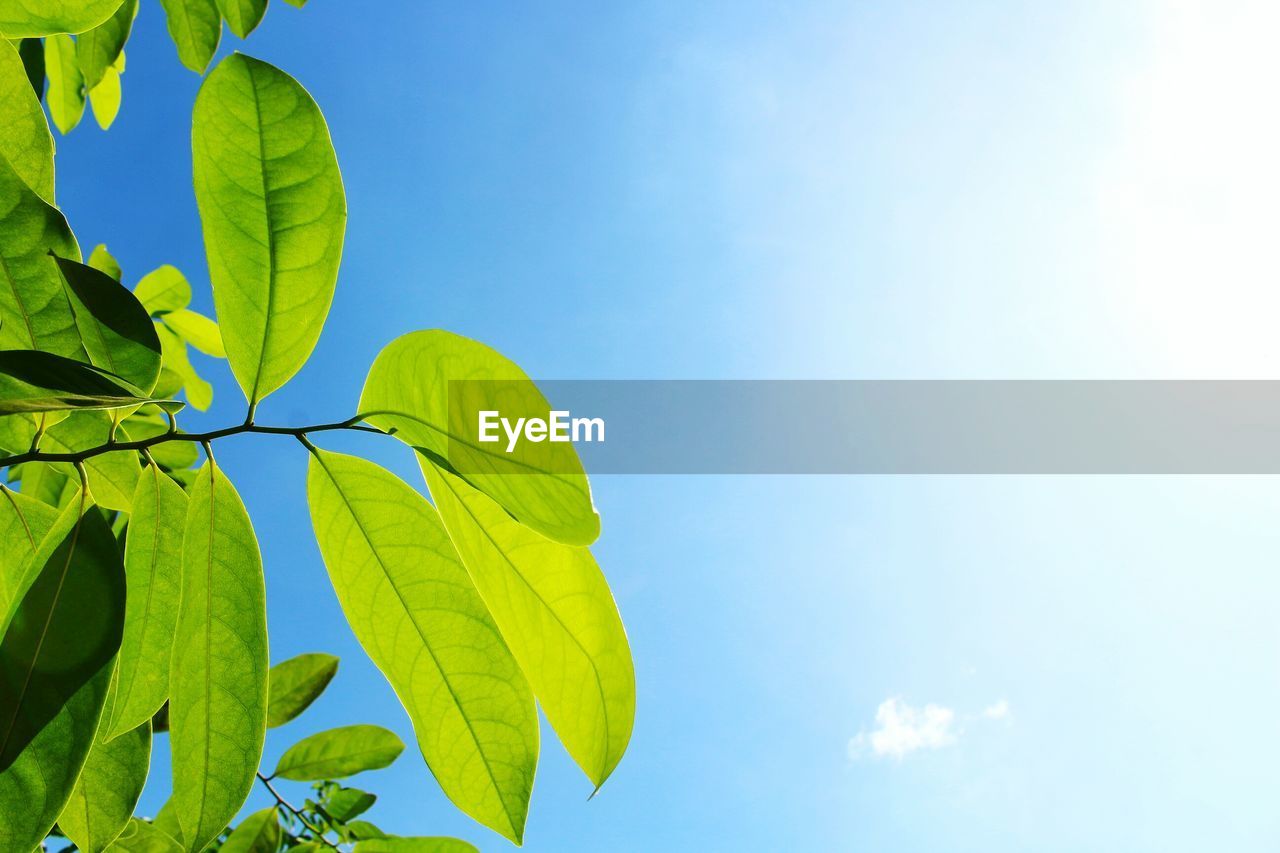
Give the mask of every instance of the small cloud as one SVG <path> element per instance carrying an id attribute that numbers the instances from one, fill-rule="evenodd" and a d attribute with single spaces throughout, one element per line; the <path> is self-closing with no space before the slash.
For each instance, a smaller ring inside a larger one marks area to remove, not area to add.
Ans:
<path id="1" fill-rule="evenodd" d="M 897 697 L 890 697 L 880 704 L 876 712 L 874 729 L 868 731 L 864 730 L 850 740 L 847 747 L 849 759 L 856 760 L 868 755 L 878 758 L 891 757 L 899 760 L 912 753 L 923 750 L 934 750 L 953 745 L 963 732 L 954 710 L 940 705 L 928 704 L 921 708 L 914 707 Z M 984 708 L 979 714 L 964 717 L 968 720 L 997 720 L 1008 719 L 1011 712 L 1007 701 L 1002 699 Z"/>

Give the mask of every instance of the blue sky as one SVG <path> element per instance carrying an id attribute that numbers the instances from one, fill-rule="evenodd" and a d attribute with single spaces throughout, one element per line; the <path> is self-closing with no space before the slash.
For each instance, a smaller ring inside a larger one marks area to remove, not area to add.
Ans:
<path id="1" fill-rule="evenodd" d="M 541 378 L 1184 378 L 1273 377 L 1279 127 L 1273 111 L 1275 12 L 1263 3 L 709 3 L 543 4 L 537 9 L 385 1 L 371 8 L 314 0 L 302 12 L 277 1 L 245 51 L 285 68 L 311 90 L 330 121 L 351 214 L 337 299 L 317 351 L 297 378 L 260 407 L 260 422 L 316 423 L 349 415 L 376 350 L 409 329 L 442 327 L 486 341 Z M 628 625 L 640 683 L 637 726 L 628 756 L 597 798 L 547 731 L 526 841 L 529 851 L 772 850 L 1259 850 L 1280 847 L 1273 769 L 1280 762 L 1276 526 L 1280 497 L 1271 478 L 1002 478 L 599 477 L 593 482 L 605 529 L 596 549 Z M 189 115 L 199 79 L 179 66 L 156 3 L 144 3 L 130 47 L 121 118 L 108 134 L 86 124 L 58 144 L 59 198 L 84 246 L 106 241 L 131 281 L 163 262 L 180 266 L 198 287 L 197 307 L 212 311 L 190 175 Z M 239 439 L 221 443 L 219 457 L 245 497 L 264 548 L 274 658 L 325 650 L 343 658 L 337 682 L 307 716 L 268 737 L 268 761 L 303 734 L 335 725 L 373 721 L 412 737 L 404 714 L 345 626 L 313 541 L 304 500 L 304 453 L 291 441 Z M 507 844 L 452 810 L 415 753 L 357 783 L 380 793 L 371 818 L 391 831 L 458 834 L 491 851 Z M 244 401 L 226 369 L 203 361 L 216 383 L 215 409 L 187 426 L 238 421 Z M 334 450 L 358 447 L 418 483 L 401 449 L 352 438 L 325 441 Z M 152 810 L 168 795 L 162 770 L 143 799 Z"/>

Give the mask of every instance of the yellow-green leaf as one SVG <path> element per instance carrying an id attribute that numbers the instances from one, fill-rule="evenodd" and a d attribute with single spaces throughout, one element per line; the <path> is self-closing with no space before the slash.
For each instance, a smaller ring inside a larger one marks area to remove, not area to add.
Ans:
<path id="1" fill-rule="evenodd" d="M 143 469 L 134 494 L 124 560 L 129 591 L 117 678 L 117 691 L 105 732 L 108 739 L 123 735 L 150 720 L 168 698 L 170 664 L 182 586 L 183 533 L 188 505 L 187 493 L 153 464 Z"/>
<path id="2" fill-rule="evenodd" d="M 219 358 L 225 358 L 226 354 L 218 325 L 208 317 L 183 307 L 163 315 L 162 321 L 187 342 L 198 350 L 208 355 Z"/>
<path id="3" fill-rule="evenodd" d="M 153 315 L 185 308 L 191 301 L 192 291 L 189 283 L 180 271 L 171 265 L 163 265 L 142 278 L 134 288 L 134 294 L 149 312 Z"/>
<path id="4" fill-rule="evenodd" d="M 517 843 L 522 836 L 538 753 L 537 721 L 530 689 L 455 554 L 434 509 L 421 495 L 378 465 L 350 456 L 317 450 L 308 471 L 308 498 L 317 541 L 346 618 L 366 652 L 387 678 L 410 715 L 421 752 L 446 795 L 465 813 Z"/>
<path id="5" fill-rule="evenodd" d="M 194 180 L 217 313 L 230 367 L 252 406 L 283 385 L 298 371 L 314 349 L 332 300 L 345 232 L 346 203 L 336 157 L 322 114 L 308 93 L 290 76 L 268 64 L 237 53 L 222 61 L 203 84 L 196 100 L 193 121 Z"/>
<path id="6" fill-rule="evenodd" d="M 217 0 L 217 4 L 223 16 L 226 20 L 232 32 L 239 38 L 244 39 L 259 25 L 265 14 L 267 7 L 267 0 Z"/>
<path id="7" fill-rule="evenodd" d="M 185 390 L 188 401 L 194 407 L 202 411 L 207 410 L 211 404 L 213 392 L 212 386 L 197 373 L 189 360 L 186 342 L 170 329 L 157 321 L 156 329 L 162 346 L 163 370 L 171 372 L 177 378 L 177 388 Z"/>
<path id="8" fill-rule="evenodd" d="M 122 96 L 121 77 L 120 73 L 113 65 L 106 69 L 100 82 L 87 93 L 95 120 L 103 130 L 109 129 L 117 116 L 120 108 Z"/>
<path id="9" fill-rule="evenodd" d="M 32 88 L 24 65 L 17 49 L 6 40 L 0 39 L 0 153 L 24 183 L 48 204 L 54 203 L 54 181 L 53 140 L 38 99 Z"/>
<path id="10" fill-rule="evenodd" d="M 420 459 L 432 495 L 463 562 L 511 650 L 522 667 L 547 718 L 574 760 L 597 787 L 611 774 L 624 753 L 632 732 L 636 700 L 634 668 L 622 621 L 606 581 L 588 549 L 553 543 L 514 521 L 500 506 L 456 476 Z"/>
<path id="11" fill-rule="evenodd" d="M 273 666 L 269 673 L 269 694 L 267 724 L 269 728 L 278 727 L 295 718 L 308 708 L 323 691 L 336 674 L 339 663 L 338 657 L 320 653 L 309 653 L 296 656 Z"/>
<path id="12" fill-rule="evenodd" d="M 476 847 L 457 838 L 439 837 L 395 837 L 397 838 L 373 839 L 357 842 L 353 853 L 479 853 Z"/>
<path id="13" fill-rule="evenodd" d="M 405 745 L 395 733 L 376 725 L 358 724 L 323 731 L 305 738 L 287 750 L 278 761 L 272 776 L 300 781 L 313 781 L 344 778 L 364 771 L 380 769 L 390 765 L 403 751 Z"/>
<path id="14" fill-rule="evenodd" d="M 105 244 L 98 244 L 94 248 L 87 261 L 88 265 L 106 274 L 119 283 L 122 278 L 122 270 L 117 260 L 108 250 Z"/>
<path id="15" fill-rule="evenodd" d="M 276 808 L 268 808 L 248 815 L 230 835 L 219 849 L 219 853 L 277 853 L 281 840 L 281 833 Z"/>
<path id="16" fill-rule="evenodd" d="M 526 444 L 537 451 L 529 456 L 506 453 L 504 444 L 469 444 L 459 440 L 476 433 L 475 414 L 464 411 L 464 406 L 450 404 L 450 383 L 459 380 L 494 383 L 503 393 L 507 407 L 495 401 L 491 407 L 511 416 L 540 412 L 544 419 L 552 408 L 521 369 L 488 346 L 448 332 L 432 330 L 407 333 L 385 347 L 372 365 L 360 400 L 360 411 L 369 422 L 385 430 L 394 430 L 396 437 L 413 446 L 423 448 L 464 467 L 464 476 L 521 522 L 553 540 L 580 545 L 589 544 L 599 536 L 599 518 L 594 509 L 586 477 L 571 443 Z"/>
<path id="17" fill-rule="evenodd" d="M 199 74 L 203 74 L 217 49 L 222 32 L 222 20 L 214 0 L 159 0 L 165 12 L 168 32 L 177 49 L 180 60 L 185 67 Z"/>
<path id="18" fill-rule="evenodd" d="M 183 585 L 172 659 L 169 716 L 175 805 L 186 849 L 198 852 L 221 832 L 243 805 L 253 784 L 264 741 L 268 666 L 264 579 L 256 537 L 241 498 L 220 468 L 210 460 L 200 470 L 190 494 L 183 544 Z"/>
<path id="19" fill-rule="evenodd" d="M 114 451 L 87 458 L 84 463 L 88 476 L 90 491 L 97 503 L 104 508 L 127 512 L 132 509 L 132 498 L 141 469 L 137 454 L 133 451 Z M 107 413 L 100 411 L 79 411 L 49 429 L 41 440 L 41 449 L 61 453 L 75 452 L 98 446 L 105 442 L 111 431 L 111 418 Z M 67 470 L 71 467 L 65 463 L 58 463 Z"/>
<path id="20" fill-rule="evenodd" d="M 0 851 L 31 851 L 42 840 L 64 808 L 94 740 L 109 687 L 122 627 L 125 592 L 123 569 L 114 538 L 100 511 L 81 496 L 61 514 L 42 542 L 35 558 L 35 577 L 13 613 L 0 642 L 0 816 Z"/>
<path id="21" fill-rule="evenodd" d="M 45 40 L 45 66 L 49 84 L 47 98 L 50 114 L 56 127 L 65 135 L 77 126 L 84 112 L 85 102 L 84 82 L 76 57 L 76 44 L 68 34 L 50 35 Z"/>
<path id="22" fill-rule="evenodd" d="M 24 495 L 15 493 L 0 483 L 0 624 L 6 624 L 12 608 L 25 592 L 30 582 L 28 572 L 41 542 L 58 517 L 58 512 L 46 504 Z"/>
<path id="23" fill-rule="evenodd" d="M 76 40 L 77 58 L 86 86 L 91 92 L 103 79 L 107 72 L 122 54 L 138 10 L 138 0 L 125 0 L 108 19 L 98 26 L 81 34 Z"/>
<path id="24" fill-rule="evenodd" d="M 141 794 L 148 774 L 152 735 L 149 720 L 133 730 L 108 742 L 104 739 L 105 727 L 101 726 L 70 798 L 59 818 L 58 824 L 63 833 L 76 844 L 81 853 L 102 853 L 125 829 Z"/>
<path id="25" fill-rule="evenodd" d="M 126 828 L 107 850 L 111 853 L 183 853 L 182 845 L 154 825 L 133 817 Z"/>
<path id="26" fill-rule="evenodd" d="M 37 37 L 60 33 L 80 33 L 100 25 L 110 17 L 121 4 L 122 0 L 0 0 L 0 33 L 8 38 Z"/>

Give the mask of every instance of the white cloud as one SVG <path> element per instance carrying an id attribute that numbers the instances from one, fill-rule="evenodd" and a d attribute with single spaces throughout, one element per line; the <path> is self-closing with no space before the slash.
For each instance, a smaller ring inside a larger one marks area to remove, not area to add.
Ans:
<path id="1" fill-rule="evenodd" d="M 847 748 L 850 759 L 856 760 L 868 755 L 878 758 L 891 757 L 899 760 L 916 751 L 940 749 L 955 744 L 963 731 L 953 709 L 934 704 L 927 704 L 921 708 L 913 707 L 898 697 L 890 697 L 880 704 L 875 714 L 875 727 L 869 731 L 864 730 L 849 740 Z M 977 714 L 965 718 L 971 720 L 1000 720 L 1009 718 L 1011 708 L 1006 700 L 1002 699 L 985 708 Z"/>

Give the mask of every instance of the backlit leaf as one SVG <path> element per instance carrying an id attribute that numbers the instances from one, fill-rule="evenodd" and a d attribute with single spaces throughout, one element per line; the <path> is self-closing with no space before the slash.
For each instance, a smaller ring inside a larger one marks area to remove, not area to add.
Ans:
<path id="1" fill-rule="evenodd" d="M 0 39 L 0 156 L 7 160 L 21 180 L 45 201 L 52 204 L 54 199 L 54 186 L 53 141 L 38 99 L 33 91 L 24 65 L 17 49 L 6 40 Z"/>
<path id="2" fill-rule="evenodd" d="M 500 506 L 458 478 L 421 459 L 432 496 L 466 568 L 532 686 L 541 707 L 571 756 L 597 787 L 611 774 L 625 751 L 633 728 L 636 696 L 634 671 L 626 633 L 607 583 L 588 549 L 553 543 L 514 521 Z"/>
<path id="3" fill-rule="evenodd" d="M 223 16 L 226 20 L 232 32 L 241 39 L 246 38 L 260 23 L 267 9 L 267 0 L 217 0 L 217 4 Z"/>
<path id="4" fill-rule="evenodd" d="M 267 724 L 269 728 L 281 726 L 300 715 L 324 690 L 337 672 L 339 659 L 331 654 L 309 653 L 296 656 L 273 666 L 269 673 L 269 694 Z"/>
<path id="5" fill-rule="evenodd" d="M 108 849 L 111 853 L 183 853 L 183 848 L 178 842 L 153 825 L 133 817 L 123 832 Z"/>
<path id="6" fill-rule="evenodd" d="M 84 360 L 79 334 L 64 293 L 61 278 L 49 254 L 78 259 L 79 249 L 62 214 L 29 188 L 4 159 L 0 157 L 0 322 L 0 349 L 31 348 Z"/>
<path id="7" fill-rule="evenodd" d="M 276 853 L 281 841 L 282 835 L 278 821 L 278 815 L 275 808 L 268 808 L 248 815 L 230 835 L 219 849 L 220 853 Z"/>
<path id="8" fill-rule="evenodd" d="M 65 135 L 77 126 L 81 119 L 85 105 L 84 81 L 76 57 L 76 45 L 70 35 L 50 35 L 45 40 L 45 68 L 49 83 L 47 99 L 50 114 L 56 127 Z"/>
<path id="9" fill-rule="evenodd" d="M 148 774 L 152 738 L 149 720 L 135 729 L 108 742 L 104 740 L 105 728 L 101 727 L 70 798 L 58 821 L 60 830 L 76 844 L 81 853 L 102 853 L 125 829 L 141 794 Z"/>
<path id="10" fill-rule="evenodd" d="M 0 816 L 0 851 L 30 851 L 39 843 L 63 810 L 93 742 L 109 687 L 122 627 L 125 592 L 123 569 L 113 536 L 100 511 L 81 498 L 65 509 L 44 539 L 34 561 L 39 570 L 13 614 L 0 643 Z"/>
<path id="11" fill-rule="evenodd" d="M 84 463 L 88 476 L 91 493 L 98 504 L 104 508 L 129 512 L 132 507 L 132 498 L 141 469 L 137 453 L 132 451 L 116 451 L 89 457 Z M 41 449 L 49 452 L 66 453 L 81 451 L 103 444 L 110 433 L 111 419 L 106 413 L 99 411 L 81 411 L 50 428 L 41 440 Z"/>
<path id="12" fill-rule="evenodd" d="M 120 72 L 112 65 L 106 71 L 100 82 L 87 93 L 95 120 L 103 130 L 109 129 L 117 116 L 121 105 L 122 93 Z"/>
<path id="13" fill-rule="evenodd" d="M 321 732 L 303 739 L 285 751 L 277 764 L 272 776 L 301 781 L 311 781 L 342 778 L 365 771 L 379 769 L 390 765 L 404 749 L 404 743 L 393 732 L 375 725 L 350 725 Z"/>
<path id="14" fill-rule="evenodd" d="M 110 276 L 90 266 L 56 257 L 56 264 L 67 286 L 67 297 L 71 301 L 84 348 L 93 364 L 116 375 L 145 392 L 149 392 L 155 385 L 161 365 L 161 347 L 155 328 L 146 310 L 132 292 Z"/>
<path id="15" fill-rule="evenodd" d="M 44 36 L 57 33 L 81 33 L 99 25 L 112 15 L 121 4 L 121 0 L 0 0 L 0 33 L 9 38 Z"/>
<path id="16" fill-rule="evenodd" d="M 12 607 L 21 599 L 32 579 L 29 575 L 30 567 L 41 542 L 58 517 L 58 511 L 35 499 L 14 492 L 0 484 L 0 624 L 6 624 Z"/>
<path id="17" fill-rule="evenodd" d="M 324 809 L 335 820 L 345 822 L 363 813 L 373 806 L 377 799 L 375 795 L 358 789 L 342 787 L 333 792 L 324 802 Z"/>
<path id="18" fill-rule="evenodd" d="M 194 180 L 218 317 L 230 367 L 252 405 L 291 379 L 313 351 L 332 300 L 345 230 L 346 203 L 336 157 L 322 114 L 308 93 L 294 80 L 274 66 L 236 53 L 221 62 L 204 83 L 197 98 L 193 120 Z"/>
<path id="19" fill-rule="evenodd" d="M 76 40 L 77 58 L 86 86 L 91 92 L 102 81 L 108 70 L 120 56 L 127 41 L 138 10 L 138 0 L 124 0 L 116 11 L 103 23 L 80 35 Z"/>
<path id="20" fill-rule="evenodd" d="M 177 379 L 177 387 L 185 390 L 189 404 L 202 411 L 207 410 L 211 404 L 213 392 L 212 386 L 197 373 L 189 360 L 186 343 L 174 332 L 161 323 L 155 327 L 161 342 L 164 370 L 172 373 Z"/>
<path id="21" fill-rule="evenodd" d="M 268 667 L 264 580 L 256 537 L 243 503 L 224 473 L 210 460 L 201 469 L 190 494 L 183 545 L 183 586 L 172 661 L 170 692 L 170 733 L 175 805 L 186 847 L 196 852 L 217 836 L 243 805 L 253 784 L 264 741 Z"/>
<path id="22" fill-rule="evenodd" d="M 357 842 L 353 853 L 479 853 L 476 847 L 457 838 L 439 837 L 402 837 L 398 838 L 375 839 Z"/>
<path id="23" fill-rule="evenodd" d="M 114 376 L 90 365 L 37 350 L 0 350 L 0 414 L 86 409 L 116 409 L 140 404 L 149 398 L 137 388 L 129 386 Z"/>
<path id="24" fill-rule="evenodd" d="M 178 309 L 164 315 L 162 321 L 191 345 L 203 353 L 214 357 L 225 358 L 226 354 L 218 325 L 212 320 L 199 313 L 186 309 Z"/>
<path id="25" fill-rule="evenodd" d="M 178 310 L 186 307 L 191 301 L 192 291 L 189 283 L 180 271 L 171 265 L 163 265 L 142 278 L 134 288 L 134 294 L 151 315 Z"/>
<path id="26" fill-rule="evenodd" d="M 189 499 L 183 489 L 153 466 L 147 466 L 138 478 L 124 559 L 129 592 L 117 676 L 117 692 L 106 728 L 107 739 L 122 735 L 149 721 L 167 699 L 169 691 L 169 671 L 182 586 L 183 533 Z"/>
<path id="27" fill-rule="evenodd" d="M 165 12 L 168 32 L 177 49 L 180 60 L 187 68 L 202 75 L 217 49 L 222 32 L 222 20 L 214 0 L 159 0 Z"/>
<path id="28" fill-rule="evenodd" d="M 92 251 L 88 260 L 88 265 L 106 274 L 118 282 L 122 280 L 122 270 L 118 262 L 107 249 L 106 244 L 98 244 Z"/>
<path id="29" fill-rule="evenodd" d="M 311 461 L 308 474 L 308 498 L 317 541 L 344 612 L 363 648 L 389 681 L 409 713 L 422 754 L 447 796 L 467 814 L 516 842 L 522 835 L 538 752 L 538 728 L 531 692 L 451 546 L 434 509 L 424 498 L 385 469 L 353 457 L 318 450 Z"/>
<path id="30" fill-rule="evenodd" d="M 372 365 L 360 400 L 360 410 L 370 424 L 392 431 L 403 441 L 461 464 L 454 454 L 466 450 L 467 479 L 524 524 L 554 540 L 579 545 L 590 544 L 599 535 L 599 518 L 594 509 L 587 480 L 571 443 L 524 444 L 538 454 L 529 458 L 506 454 L 504 444 L 476 444 L 468 448 L 451 438 L 476 433 L 476 424 L 457 406 L 450 406 L 449 383 L 453 380 L 500 381 L 503 388 L 519 397 L 508 410 L 495 403 L 492 407 L 514 415 L 514 409 L 535 409 L 545 418 L 551 408 L 519 367 L 485 345 L 445 331 L 435 330 L 405 334 L 385 347 Z"/>

